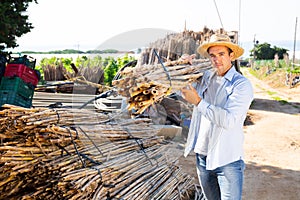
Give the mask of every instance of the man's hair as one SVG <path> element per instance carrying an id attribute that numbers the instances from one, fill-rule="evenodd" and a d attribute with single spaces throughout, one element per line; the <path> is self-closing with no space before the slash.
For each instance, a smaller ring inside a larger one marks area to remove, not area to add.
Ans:
<path id="1" fill-rule="evenodd" d="M 225 46 L 228 50 L 229 55 L 231 55 L 229 54 L 233 52 L 232 49 L 226 46 Z M 213 46 L 210 47 L 207 49 L 207 53 L 209 53 L 209 49 Z"/>
<path id="2" fill-rule="evenodd" d="M 227 47 L 229 54 L 233 52 L 231 48 Z"/>

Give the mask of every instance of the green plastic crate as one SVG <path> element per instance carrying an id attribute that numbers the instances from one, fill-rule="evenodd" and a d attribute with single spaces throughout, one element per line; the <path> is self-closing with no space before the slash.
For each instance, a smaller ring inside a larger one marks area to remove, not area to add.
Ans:
<path id="1" fill-rule="evenodd" d="M 32 98 L 34 94 L 34 87 L 24 82 L 21 78 L 17 77 L 2 77 L 1 83 L 0 86 L 0 90 L 9 90 L 17 93 L 26 98 Z"/>
<path id="2" fill-rule="evenodd" d="M 26 98 L 17 93 L 13 91 L 7 90 L 0 90 L 0 106 L 1 106 L 5 104 L 10 104 L 23 107 L 28 108 L 32 107 L 32 98 Z"/>

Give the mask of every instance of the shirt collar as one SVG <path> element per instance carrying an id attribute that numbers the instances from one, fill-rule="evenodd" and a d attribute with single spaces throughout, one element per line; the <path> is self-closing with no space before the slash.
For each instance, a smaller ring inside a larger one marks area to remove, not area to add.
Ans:
<path id="1" fill-rule="evenodd" d="M 235 73 L 236 73 L 236 70 L 233 64 L 232 66 L 227 72 L 224 76 L 224 78 L 228 80 L 229 81 L 231 81 L 232 80 Z"/>

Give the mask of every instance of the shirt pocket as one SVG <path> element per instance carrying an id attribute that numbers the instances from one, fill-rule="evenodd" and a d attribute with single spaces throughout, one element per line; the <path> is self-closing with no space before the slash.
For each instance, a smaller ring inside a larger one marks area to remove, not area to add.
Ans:
<path id="1" fill-rule="evenodd" d="M 216 98 L 216 105 L 219 106 L 224 106 L 226 103 L 229 97 L 232 93 L 233 91 L 233 87 L 231 86 L 223 86 L 223 88 L 220 88 L 218 95 L 218 98 Z"/>
<path id="2" fill-rule="evenodd" d="M 227 96 L 231 95 L 233 91 L 233 87 L 231 86 L 227 86 L 226 88 L 225 86 L 226 96 Z"/>

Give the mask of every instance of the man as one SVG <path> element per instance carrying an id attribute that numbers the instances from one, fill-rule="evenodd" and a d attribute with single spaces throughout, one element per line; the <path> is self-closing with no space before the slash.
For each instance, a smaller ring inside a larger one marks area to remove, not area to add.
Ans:
<path id="1" fill-rule="evenodd" d="M 243 125 L 248 110 L 253 99 L 253 90 L 250 82 L 244 76 L 237 72 L 232 62 L 242 55 L 244 51 L 241 47 L 231 42 L 230 38 L 227 35 L 217 34 L 211 36 L 210 41 L 198 47 L 197 51 L 202 55 L 210 58 L 214 69 L 205 72 L 202 78 L 201 83 L 197 83 L 181 90 L 183 98 L 188 102 L 195 105 L 193 111 L 191 123 L 185 151 L 186 157 L 192 149 L 196 154 L 196 166 L 200 184 L 203 192 L 208 200 L 237 200 L 241 199 L 242 195 L 243 175 L 245 166 L 243 159 L 243 142 L 244 138 L 243 131 Z"/>

